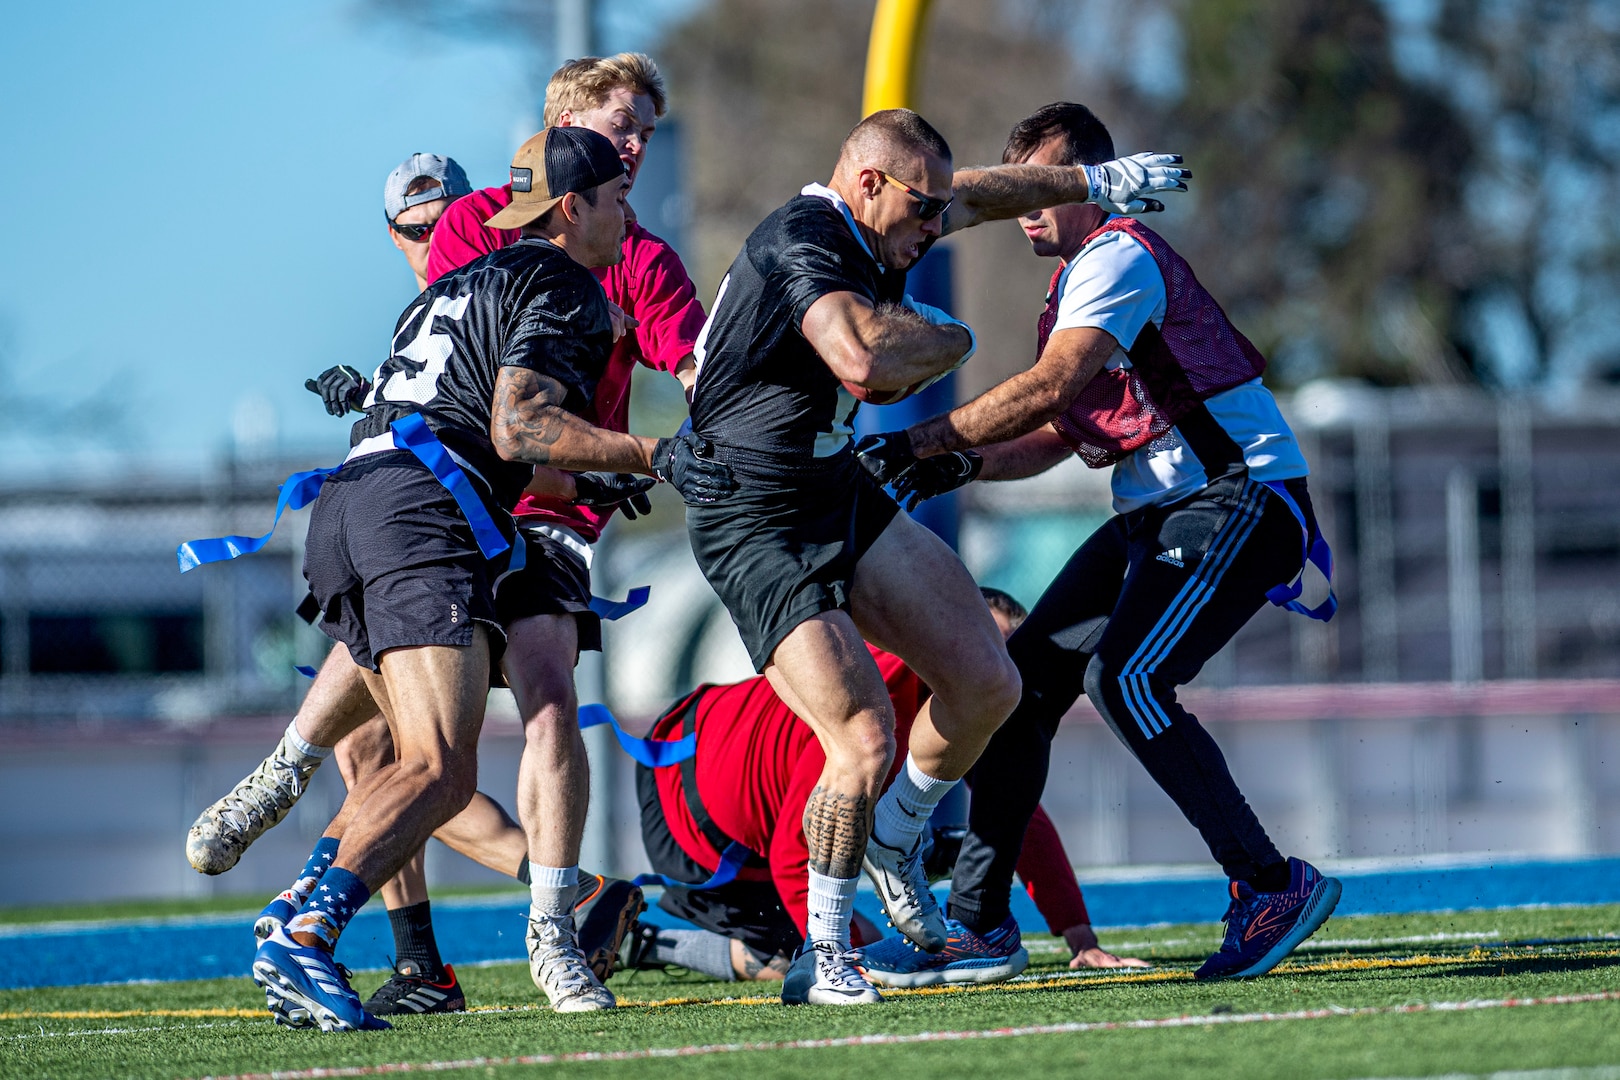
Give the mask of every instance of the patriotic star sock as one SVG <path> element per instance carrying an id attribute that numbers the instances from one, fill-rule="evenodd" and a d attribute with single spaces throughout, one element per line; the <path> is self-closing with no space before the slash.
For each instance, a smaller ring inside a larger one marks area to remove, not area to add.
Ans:
<path id="1" fill-rule="evenodd" d="M 878 802 L 874 817 L 874 837 L 885 846 L 903 852 L 908 851 L 920 836 L 937 805 L 959 781 L 942 780 L 929 776 L 918 767 L 913 756 L 908 753 L 904 767 Z"/>
<path id="2" fill-rule="evenodd" d="M 430 901 L 423 902 L 387 911 L 395 944 L 396 966 L 408 963 L 412 967 L 411 973 L 422 976 L 434 982 L 442 981 L 443 965 L 437 946 L 431 918 Z"/>
<path id="3" fill-rule="evenodd" d="M 339 839 L 323 836 L 317 841 L 305 866 L 291 887 L 280 894 L 278 898 L 288 903 L 295 909 L 302 908 L 335 858 L 340 843 Z"/>
<path id="4" fill-rule="evenodd" d="M 328 869 L 304 906 L 285 928 L 289 936 L 303 933 L 315 936 L 328 948 L 335 949 L 338 938 L 351 919 L 370 897 L 370 891 L 362 881 L 349 871 L 339 866 Z"/>
<path id="5" fill-rule="evenodd" d="M 809 885 L 806 942 L 831 941 L 847 948 L 850 944 L 850 928 L 859 877 L 843 879 L 831 877 L 809 870 Z"/>

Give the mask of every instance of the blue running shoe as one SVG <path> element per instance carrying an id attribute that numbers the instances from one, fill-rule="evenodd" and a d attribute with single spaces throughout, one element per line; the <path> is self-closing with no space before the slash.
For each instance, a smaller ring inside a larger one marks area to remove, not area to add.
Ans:
<path id="1" fill-rule="evenodd" d="M 989 934 L 979 935 L 955 919 L 946 919 L 947 939 L 945 946 L 937 953 L 924 953 L 903 936 L 892 936 L 862 950 L 861 968 L 872 983 L 885 987 L 910 988 L 941 984 L 987 983 L 1009 979 L 1025 970 L 1029 959 L 1016 922 L 1011 916 Z"/>
<path id="2" fill-rule="evenodd" d="M 324 1032 L 387 1029 L 392 1025 L 367 1013 L 330 953 L 323 949 L 299 945 L 282 929 L 277 929 L 259 946 L 252 968 L 254 981 L 265 991 L 268 1008 L 278 1023 L 294 1027 L 318 1026 Z"/>
<path id="3" fill-rule="evenodd" d="M 1289 858 L 1290 886 L 1283 892 L 1258 893 L 1243 881 L 1230 882 L 1232 900 L 1224 917 L 1226 932 L 1222 947 L 1195 972 L 1196 979 L 1239 978 L 1256 976 L 1268 972 L 1327 921 L 1339 899 L 1343 888 L 1337 879 L 1325 877 L 1314 867 L 1299 859 Z"/>
<path id="4" fill-rule="evenodd" d="M 271 901 L 260 913 L 254 924 L 254 934 L 257 940 L 262 943 L 276 931 L 283 928 L 297 913 L 300 908 L 292 901 L 290 892 L 284 892 Z"/>

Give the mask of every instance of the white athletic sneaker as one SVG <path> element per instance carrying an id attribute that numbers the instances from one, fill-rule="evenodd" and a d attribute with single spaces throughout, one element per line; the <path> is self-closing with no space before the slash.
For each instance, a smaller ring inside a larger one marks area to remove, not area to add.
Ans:
<path id="1" fill-rule="evenodd" d="M 884 999 L 855 966 L 860 954 L 836 942 L 818 941 L 806 944 L 795 958 L 783 981 L 782 1000 L 786 1004 L 855 1005 L 879 1003 Z"/>
<path id="2" fill-rule="evenodd" d="M 920 837 L 908 851 L 903 852 L 883 844 L 873 835 L 868 842 L 863 861 L 863 869 L 873 883 L 892 926 L 927 953 L 937 952 L 946 945 L 948 934 L 944 916 L 929 886 L 922 863 Z"/>
<path id="3" fill-rule="evenodd" d="M 239 782 L 232 791 L 205 810 L 189 830 L 186 846 L 187 861 L 199 872 L 213 876 L 230 870 L 254 841 L 281 821 L 307 789 L 309 779 L 323 759 L 303 756 L 290 746 L 284 734 L 274 753 L 265 759 L 254 772 Z"/>
<path id="4" fill-rule="evenodd" d="M 597 980 L 579 947 L 572 917 L 536 916 L 531 912 L 526 940 L 532 980 L 546 995 L 554 1010 L 560 1012 L 578 1012 L 610 1009 L 616 1006 L 615 996 Z"/>

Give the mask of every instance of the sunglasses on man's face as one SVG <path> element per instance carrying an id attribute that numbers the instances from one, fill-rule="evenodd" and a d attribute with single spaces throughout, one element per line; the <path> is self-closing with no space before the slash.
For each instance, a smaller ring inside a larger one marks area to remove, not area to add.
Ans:
<path id="1" fill-rule="evenodd" d="M 396 222 L 390 222 L 391 228 L 402 236 L 413 242 L 420 242 L 427 238 L 434 227 L 434 223 L 416 224 L 404 224 Z"/>
<path id="2" fill-rule="evenodd" d="M 901 189 L 918 203 L 917 214 L 921 221 L 926 222 L 939 217 L 954 201 L 954 193 L 951 198 L 942 200 L 924 194 L 884 172 L 878 172 L 889 183 Z"/>

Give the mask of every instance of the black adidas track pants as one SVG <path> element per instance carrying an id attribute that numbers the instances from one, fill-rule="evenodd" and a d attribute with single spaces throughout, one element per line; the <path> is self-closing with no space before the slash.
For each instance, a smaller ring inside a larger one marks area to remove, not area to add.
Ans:
<path id="1" fill-rule="evenodd" d="M 1239 469 L 1181 503 L 1115 516 L 1080 546 L 1008 643 L 1023 680 L 1023 698 L 973 769 L 969 830 L 954 872 L 949 914 L 978 931 L 987 931 L 1006 919 L 1014 870 L 1025 830 L 1046 786 L 1052 740 L 1062 717 L 1083 690 L 1113 730 L 1198 830 L 1228 877 L 1254 882 L 1263 867 L 1269 877 L 1283 861 L 1227 770 L 1224 756 L 1204 728 L 1177 702 L 1176 687 L 1189 681 L 1266 602 L 1267 589 L 1292 579 L 1303 563 L 1301 528 L 1282 499 Z M 1312 521 L 1304 480 L 1292 480 L 1288 488 Z"/>

